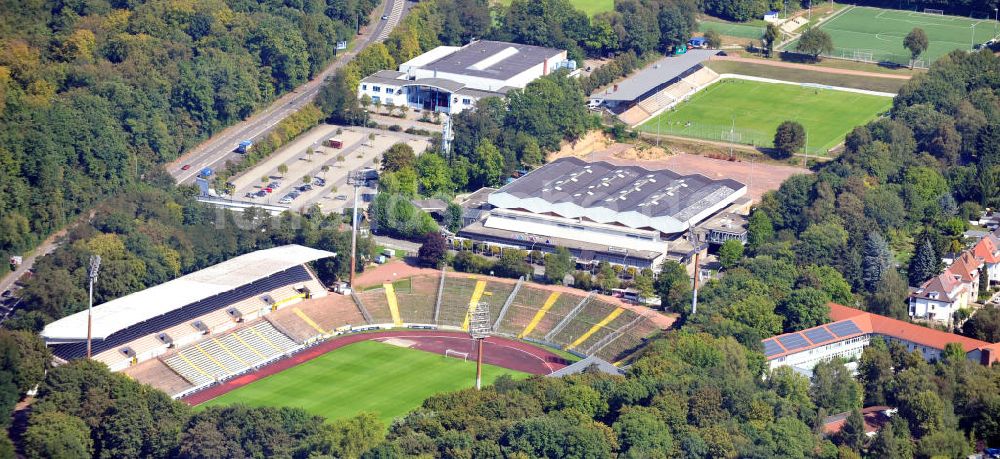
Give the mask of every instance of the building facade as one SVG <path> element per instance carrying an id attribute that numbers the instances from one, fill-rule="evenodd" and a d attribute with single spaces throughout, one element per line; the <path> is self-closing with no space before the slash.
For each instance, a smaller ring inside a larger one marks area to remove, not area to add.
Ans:
<path id="1" fill-rule="evenodd" d="M 398 71 L 386 70 L 380 71 L 361 80 L 358 89 L 358 98 L 368 97 L 375 105 L 410 108 L 416 110 L 455 114 L 475 106 L 478 100 L 487 97 L 502 97 L 509 91 L 516 88 L 524 88 L 527 84 L 560 68 L 575 68 L 575 62 L 567 60 L 567 51 L 552 48 L 493 41 L 476 41 L 462 47 L 450 46 L 440 46 L 400 65 Z"/>
<path id="2" fill-rule="evenodd" d="M 651 170 L 629 165 L 618 165 L 607 162 L 588 162 L 575 158 L 563 158 L 542 166 L 488 195 L 486 208 L 480 207 L 474 219 L 457 234 L 456 241 L 471 240 L 482 244 L 532 251 L 553 252 L 556 247 L 566 247 L 580 264 L 607 262 L 628 268 L 655 269 L 667 259 L 687 264 L 698 253 L 703 252 L 707 245 L 690 230 L 731 208 L 747 191 L 746 186 L 733 180 L 712 180 L 700 175 L 680 175 L 668 170 Z M 716 224 L 720 240 L 725 236 L 745 240 L 742 220 L 731 216 L 724 219 L 728 224 Z"/>

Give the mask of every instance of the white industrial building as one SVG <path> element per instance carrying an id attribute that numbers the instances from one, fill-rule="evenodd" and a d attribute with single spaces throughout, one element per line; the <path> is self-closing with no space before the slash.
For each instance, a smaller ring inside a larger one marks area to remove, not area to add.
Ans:
<path id="1" fill-rule="evenodd" d="M 386 106 L 406 106 L 415 110 L 424 110 L 454 114 L 473 107 L 482 98 L 496 96 L 503 97 L 510 89 L 523 88 L 532 81 L 563 67 L 574 68 L 576 62 L 567 60 L 567 54 L 565 50 L 495 41 L 476 41 L 464 46 L 439 46 L 400 65 L 398 71 L 384 70 L 362 79 L 358 89 L 358 98 L 368 96 L 374 103 Z"/>
<path id="2" fill-rule="evenodd" d="M 702 247 L 684 236 L 688 229 L 721 213 L 746 194 L 747 186 L 734 180 L 713 180 L 700 175 L 681 175 L 665 169 L 652 170 L 630 165 L 617 165 L 607 162 L 588 162 L 575 158 L 563 158 L 542 166 L 488 195 L 488 211 L 478 214 L 477 219 L 462 229 L 457 236 L 492 245 L 550 252 L 560 246 L 568 248 L 580 263 L 607 262 L 633 268 L 655 268 L 668 259 L 686 263 Z M 723 228 L 728 232 L 740 233 L 734 228 Z"/>

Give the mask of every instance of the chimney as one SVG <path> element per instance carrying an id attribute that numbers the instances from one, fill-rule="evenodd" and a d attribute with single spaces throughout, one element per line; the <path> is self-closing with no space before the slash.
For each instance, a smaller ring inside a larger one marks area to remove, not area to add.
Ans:
<path id="1" fill-rule="evenodd" d="M 548 70 L 548 60 L 546 59 L 544 60 L 543 61 L 543 75 L 548 75 L 549 71 Z"/>

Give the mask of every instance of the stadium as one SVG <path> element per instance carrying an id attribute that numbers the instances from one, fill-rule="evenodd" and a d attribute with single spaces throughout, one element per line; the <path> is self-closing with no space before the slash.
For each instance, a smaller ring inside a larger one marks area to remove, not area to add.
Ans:
<path id="1" fill-rule="evenodd" d="M 92 318 L 92 359 L 196 406 L 258 381 L 271 384 L 286 371 L 315 360 L 326 366 L 309 374 L 324 381 L 338 379 L 337 365 L 357 356 L 367 342 L 390 344 L 405 352 L 381 365 L 374 356 L 348 366 L 367 379 L 356 383 L 358 393 L 344 394 L 351 400 L 380 378 L 371 371 L 403 371 L 399 358 L 416 361 L 433 352 L 435 358 L 456 361 L 442 364 L 440 388 L 468 388 L 472 380 L 469 366 L 477 357 L 469 331 L 471 317 L 483 303 L 488 304 L 490 336 L 485 341 L 484 360 L 488 383 L 504 372 L 519 377 L 565 371 L 571 357 L 621 362 L 641 347 L 648 337 L 663 327 L 663 317 L 651 311 L 572 289 L 537 285 L 529 282 L 423 269 L 419 275 L 371 286 L 349 295 L 330 294 L 307 264 L 334 254 L 293 244 L 249 253 L 165 283 L 94 307 Z M 41 333 L 59 363 L 87 356 L 87 310 L 49 324 Z M 406 370 L 403 381 L 438 371 L 418 366 Z M 296 382 L 298 397 L 310 397 L 310 393 Z M 279 393 L 268 393 L 270 403 L 281 403 Z M 325 382 L 314 387 L 318 393 L 326 389 Z M 382 346 L 368 352 L 381 353 Z"/>

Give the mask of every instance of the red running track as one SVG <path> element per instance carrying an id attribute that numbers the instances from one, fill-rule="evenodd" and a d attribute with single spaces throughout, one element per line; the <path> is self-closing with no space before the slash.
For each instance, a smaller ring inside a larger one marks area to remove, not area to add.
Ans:
<path id="1" fill-rule="evenodd" d="M 233 378 L 185 397 L 181 400 L 192 406 L 200 404 L 251 383 L 313 359 L 344 346 L 362 341 L 371 340 L 383 341 L 390 338 L 403 339 L 414 342 L 411 348 L 442 354 L 449 350 L 468 353 L 470 360 L 477 357 L 474 342 L 467 333 L 435 330 L 398 330 L 392 331 L 354 334 L 333 338 L 281 360 L 276 361 L 250 373 Z M 497 337 L 488 337 L 484 343 L 484 363 L 537 375 L 547 374 L 567 366 L 569 362 L 552 352 L 520 341 Z"/>

